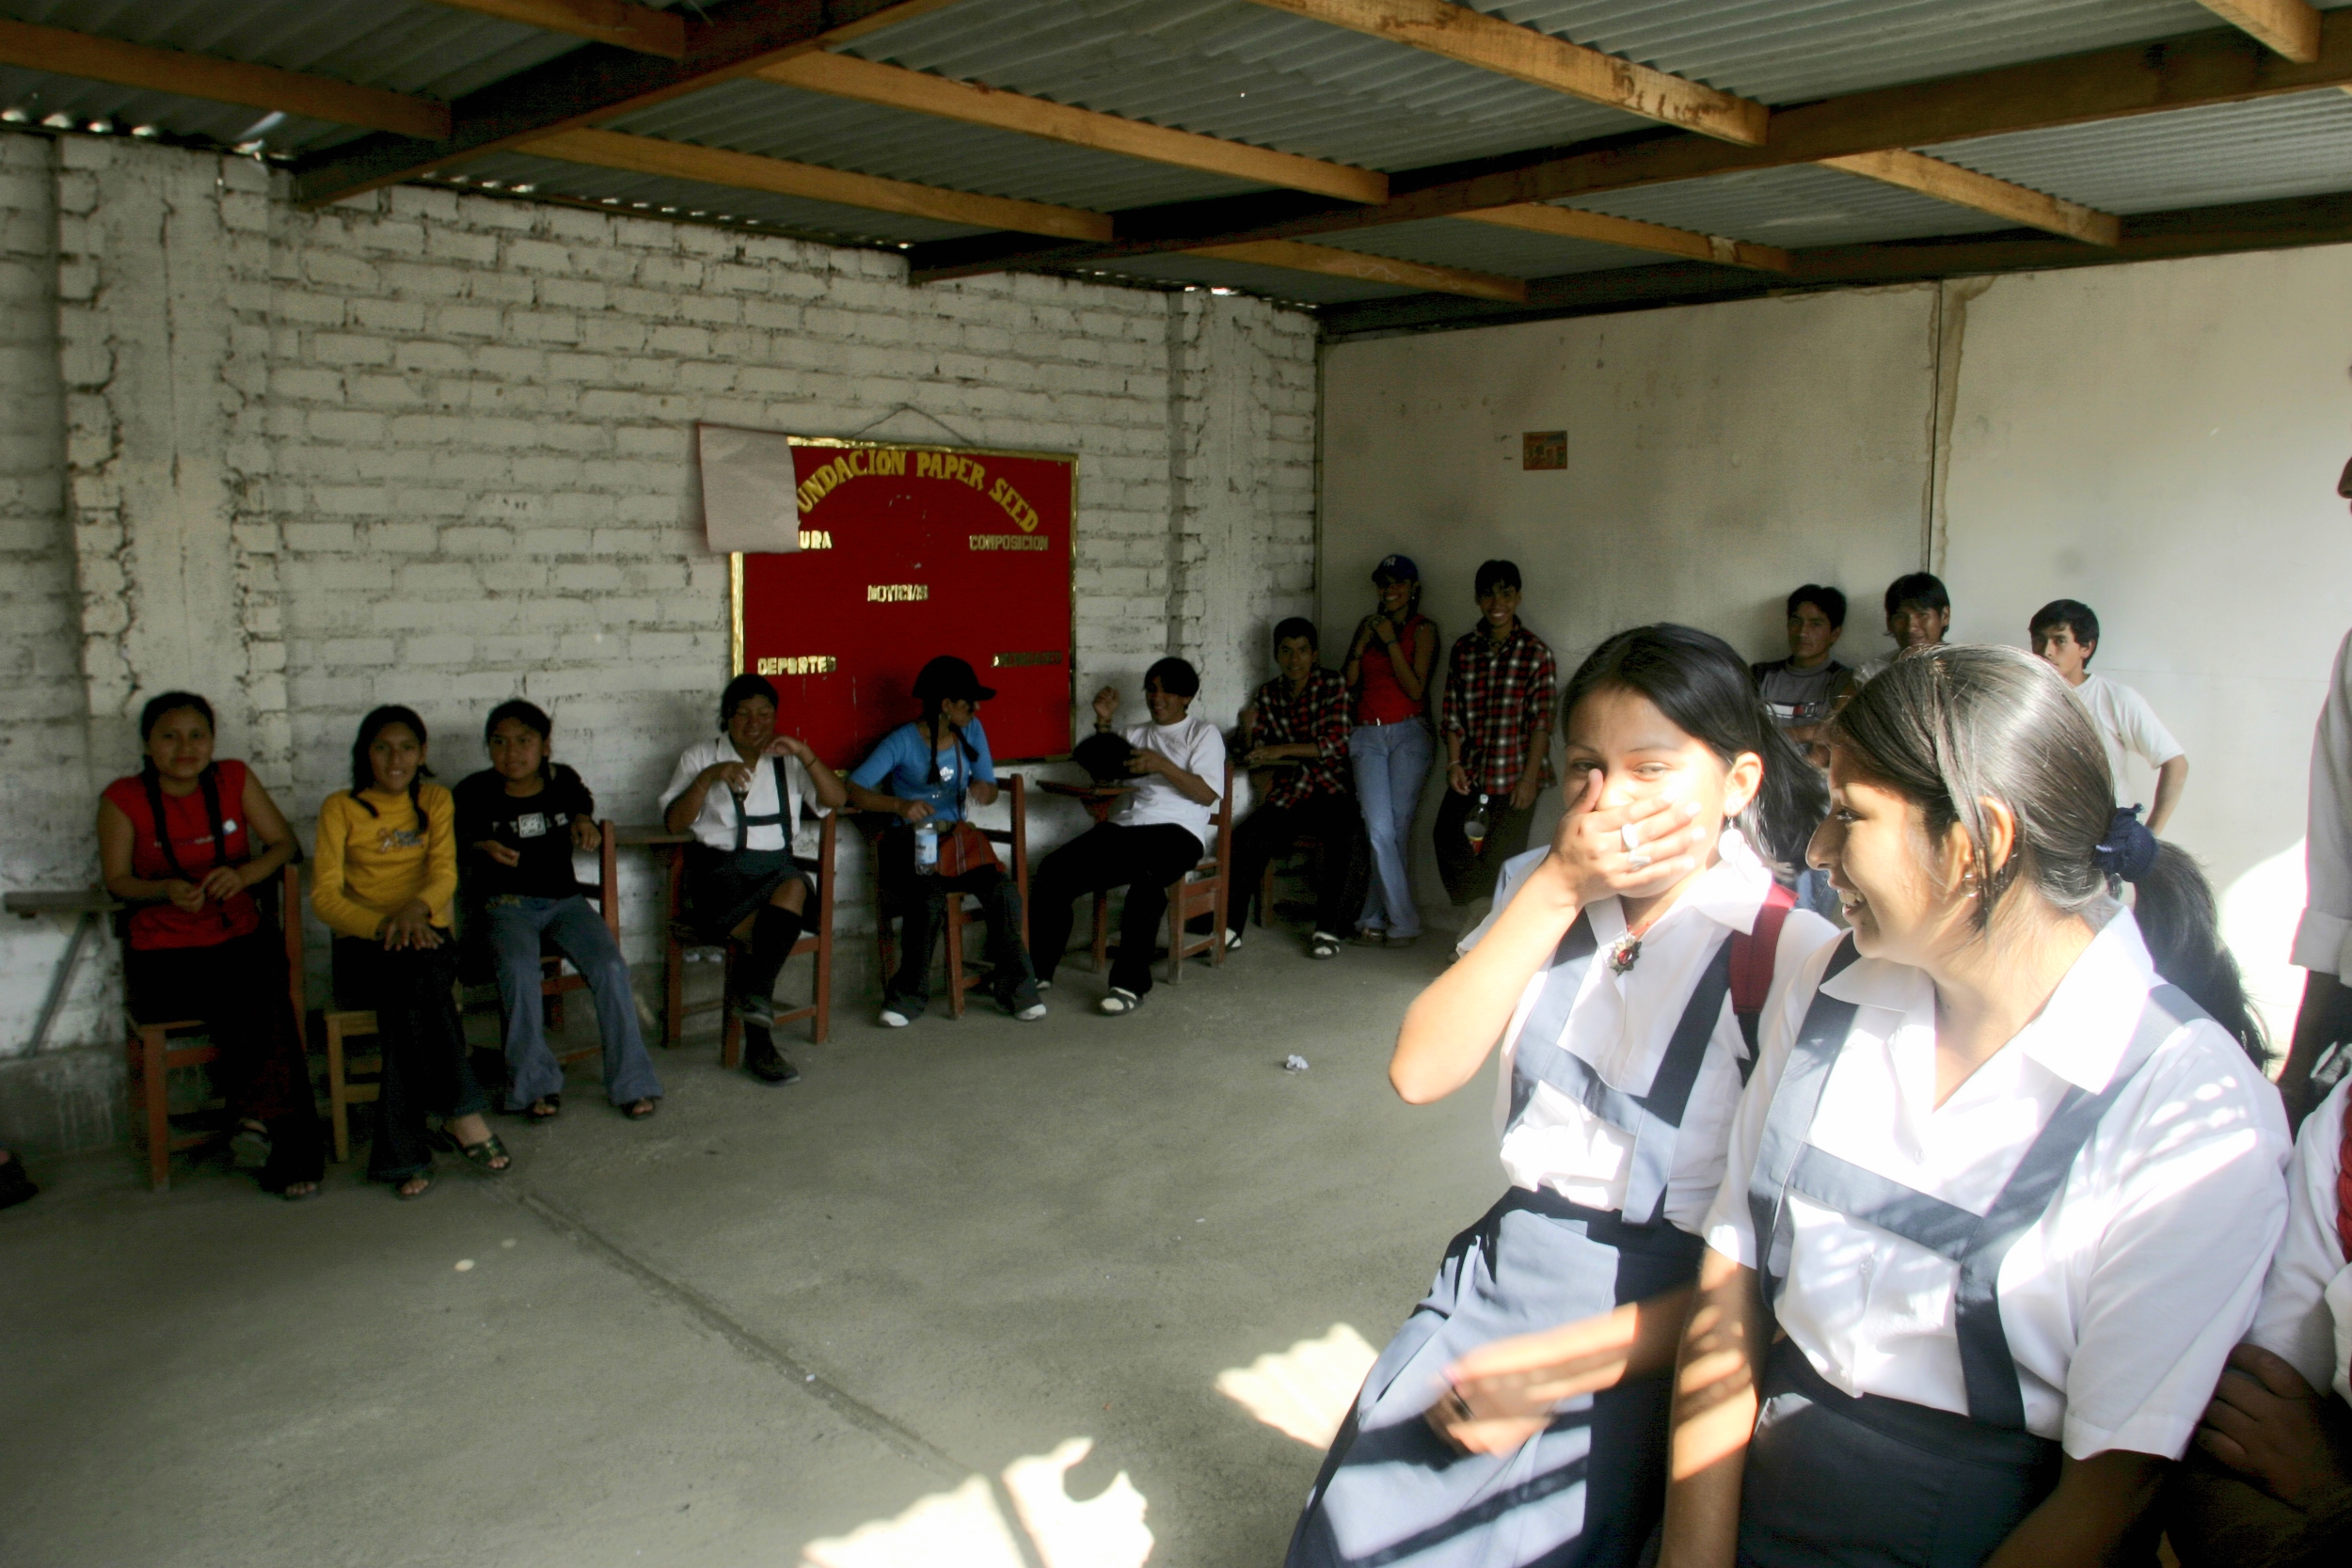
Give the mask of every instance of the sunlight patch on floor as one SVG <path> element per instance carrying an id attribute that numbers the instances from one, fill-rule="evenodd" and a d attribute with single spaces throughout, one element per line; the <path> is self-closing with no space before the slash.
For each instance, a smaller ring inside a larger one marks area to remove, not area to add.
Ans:
<path id="1" fill-rule="evenodd" d="M 1024 1534 L 1044 1568 L 1143 1568 L 1154 1541 L 1145 1522 L 1146 1501 L 1122 1470 L 1093 1499 L 1076 1500 L 1066 1492 L 1066 1473 L 1087 1457 L 1093 1439 L 1076 1436 L 1058 1445 L 1050 1454 L 1018 1459 L 1002 1472 L 1002 1483 L 1020 1520 L 1009 1524 L 988 1478 L 977 1475 L 950 1491 L 925 1497 L 893 1518 L 870 1522 L 847 1535 L 812 1542 L 804 1547 L 801 1568 L 1029 1568 L 1020 1539 Z"/>
<path id="2" fill-rule="evenodd" d="M 1328 1449 L 1377 1354 L 1352 1325 L 1338 1323 L 1320 1338 L 1299 1340 L 1283 1353 L 1263 1354 L 1247 1368 L 1226 1370 L 1216 1378 L 1216 1390 L 1245 1407 L 1256 1419 L 1317 1450 Z"/>

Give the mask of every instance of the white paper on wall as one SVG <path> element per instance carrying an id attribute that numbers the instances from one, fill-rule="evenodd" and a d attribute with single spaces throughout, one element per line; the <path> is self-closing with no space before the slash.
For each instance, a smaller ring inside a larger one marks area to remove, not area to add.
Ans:
<path id="1" fill-rule="evenodd" d="M 787 436 L 704 423 L 696 425 L 703 506 L 708 546 L 715 553 L 754 552 L 791 552 L 799 550 L 799 519 L 793 449 Z"/>

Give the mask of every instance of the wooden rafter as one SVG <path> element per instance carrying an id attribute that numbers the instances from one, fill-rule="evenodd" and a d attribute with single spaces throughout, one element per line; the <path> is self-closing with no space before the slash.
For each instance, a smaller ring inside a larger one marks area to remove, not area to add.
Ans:
<path id="1" fill-rule="evenodd" d="M 521 150 L 532 156 L 795 197 L 959 224 L 1083 240 L 1107 238 L 1112 227 L 1104 214 L 1041 203 L 950 190 L 763 156 L 603 130 L 572 129 L 529 142 Z"/>
<path id="2" fill-rule="evenodd" d="M 1197 248 L 1189 254 L 1387 284 L 1407 289 L 1492 300 L 1525 301 L 1527 289 L 1521 279 L 1410 261 L 1342 248 L 1285 241 L 1272 241 Z"/>
<path id="3" fill-rule="evenodd" d="M 1097 256 L 1273 238 L 1300 238 L 1744 171 L 2058 126 L 2080 124 L 2352 86 L 2352 10 L 2324 12 L 2319 58 L 2296 63 L 2250 46 L 2243 33 L 2219 30 L 1829 99 L 1774 113 L 1768 145 L 1745 149 L 1694 135 L 1664 135 L 1629 145 L 1619 140 L 1502 165 L 1392 176 L 1391 201 L 1373 208 L 1344 208 L 1300 195 L 1279 213 L 1263 201 L 1215 200 L 1120 215 L 1120 239 Z M 979 236 L 916 246 L 911 267 L 916 279 L 968 276 L 1026 265 L 1084 263 L 1087 256 L 1039 247 L 1018 237 Z"/>
<path id="4" fill-rule="evenodd" d="M 2200 0 L 2201 4 L 2285 58 L 2299 62 L 2311 62 L 2318 57 L 2322 22 L 2321 13 L 2304 0 Z"/>
<path id="5" fill-rule="evenodd" d="M 1526 204 L 1462 214 L 1463 219 L 1565 238 L 1597 242 L 1727 265 L 1779 272 L 1789 270 L 1789 253 L 1783 249 L 1661 225 L 1546 204 Z"/>
<path id="6" fill-rule="evenodd" d="M 685 55 L 676 61 L 594 41 L 477 91 L 454 103 L 447 133 L 429 138 L 374 135 L 326 151 L 297 166 L 296 199 L 315 205 L 412 178 L 559 131 L 582 127 L 754 72 L 765 66 L 940 8 L 953 0 L 732 0 L 685 19 Z"/>
<path id="7" fill-rule="evenodd" d="M 1765 105 L 1505 21 L 1450 0 L 1255 0 L 1258 4 L 1400 43 L 1577 98 L 1740 145 L 1763 143 L 1770 113 Z"/>
<path id="8" fill-rule="evenodd" d="M 683 58 L 686 51 L 685 19 L 681 13 L 619 0 L 437 0 L 439 4 L 550 31 L 563 33 L 672 59 Z"/>
<path id="9" fill-rule="evenodd" d="M 2095 245 L 2112 246 L 2118 243 L 2122 222 L 2116 215 L 1973 171 L 1950 163 L 1906 150 L 1885 150 L 1820 160 L 1823 166 L 1910 190 L 1941 200 Z"/>
<path id="10" fill-rule="evenodd" d="M 84 33 L 0 20 L 0 62 L 96 81 L 287 113 L 418 137 L 446 136 L 451 125 L 451 108 L 436 101 L 360 87 L 323 77 L 186 52 L 138 45 Z"/>
<path id="11" fill-rule="evenodd" d="M 1377 203 L 1388 199 L 1389 181 L 1379 172 L 1168 128 L 984 86 L 838 54 L 818 51 L 761 70 L 759 77 L 785 86 L 1020 133 L 1054 141 L 1362 203 Z"/>

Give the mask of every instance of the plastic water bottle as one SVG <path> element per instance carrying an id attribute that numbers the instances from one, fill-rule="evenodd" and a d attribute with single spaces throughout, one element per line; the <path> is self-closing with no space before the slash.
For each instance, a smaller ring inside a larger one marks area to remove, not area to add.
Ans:
<path id="1" fill-rule="evenodd" d="M 936 875 L 939 856 L 939 829 L 935 819 L 926 818 L 914 826 L 914 863 L 916 873 L 926 875 Z"/>

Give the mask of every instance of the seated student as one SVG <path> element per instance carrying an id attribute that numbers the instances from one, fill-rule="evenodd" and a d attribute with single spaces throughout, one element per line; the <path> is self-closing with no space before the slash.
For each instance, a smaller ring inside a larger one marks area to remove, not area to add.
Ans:
<path id="1" fill-rule="evenodd" d="M 200 695 L 169 691 L 147 703 L 140 718 L 146 757 L 139 773 L 113 781 L 101 797 L 97 828 L 104 886 L 131 905 L 123 950 L 126 988 L 133 1016 L 150 1020 L 200 1019 L 220 1051 L 219 1085 L 239 1129 L 232 1147 L 239 1164 L 259 1164 L 262 1186 L 294 1200 L 317 1193 L 325 1159 L 299 1021 L 293 1015 L 281 933 L 266 929 L 250 888 L 269 882 L 298 851 L 297 841 L 264 787 L 242 761 L 215 758 L 214 711 Z"/>
<path id="2" fill-rule="evenodd" d="M 2106 752 L 2121 800 L 2124 785 L 2123 759 L 2126 752 L 2138 756 L 2158 773 L 2154 793 L 2145 819 L 2149 832 L 2160 833 L 2179 801 L 2188 771 L 2186 755 L 2137 691 L 2088 670 L 2101 639 L 2097 614 L 2079 601 L 2059 598 L 2041 608 L 2028 623 L 2032 651 L 2053 666 L 2086 708 Z"/>
<path id="3" fill-rule="evenodd" d="M 1185 711 L 1200 689 L 1200 676 L 1187 661 L 1172 657 L 1160 659 L 1147 671 L 1144 692 L 1152 721 L 1121 732 L 1133 751 L 1128 767 L 1141 782 L 1112 816 L 1047 855 L 1032 880 L 1031 948 L 1041 989 L 1048 987 L 1069 942 L 1075 899 L 1086 894 L 1126 887 L 1120 946 L 1111 969 L 1109 991 L 1097 1006 L 1108 1016 L 1133 1012 L 1152 988 L 1152 964 L 1168 886 L 1206 855 L 1224 775 L 1226 746 L 1215 725 Z M 1111 733 L 1120 693 L 1107 686 L 1092 699 L 1096 734 Z"/>
<path id="4" fill-rule="evenodd" d="M 454 808 L 449 790 L 426 782 L 429 735 L 421 717 L 403 705 L 373 709 L 361 721 L 352 748 L 352 787 L 329 795 L 321 805 L 311 903 L 334 935 L 331 953 L 334 991 L 341 1006 L 375 1012 L 383 1058 L 368 1175 L 393 1184 L 400 1199 L 420 1197 L 432 1186 L 432 1148 L 453 1148 L 487 1174 L 502 1174 L 512 1166 L 509 1153 L 483 1119 L 489 1103 L 475 1075 L 453 990 L 458 977 L 451 913 L 457 888 Z M 428 1132 L 427 1116 L 441 1117 L 441 1132 Z"/>
<path id="5" fill-rule="evenodd" d="M 820 816 L 847 803 L 847 794 L 838 777 L 798 737 L 777 733 L 778 693 L 764 677 L 744 673 L 724 687 L 718 709 L 723 734 L 686 749 L 660 800 L 669 832 L 691 832 L 697 842 L 688 847 L 686 883 L 687 915 L 703 941 L 716 944 L 731 936 L 751 944 L 749 958 L 733 968 L 737 994 L 729 1000 L 745 1025 L 747 1070 L 766 1085 L 797 1083 L 800 1073 L 773 1044 L 773 988 L 800 935 L 813 881 L 792 860 L 793 835 L 804 805 Z"/>
<path id="6" fill-rule="evenodd" d="M 1261 891 L 1265 866 L 1307 835 L 1316 839 L 1317 915 L 1308 952 L 1315 959 L 1336 957 L 1361 891 L 1356 884 L 1361 828 L 1348 783 L 1349 700 L 1344 680 L 1317 661 L 1317 631 L 1311 620 L 1292 616 L 1274 627 L 1275 656 L 1281 674 L 1258 689 L 1243 717 L 1244 761 L 1253 769 L 1276 764 L 1258 805 L 1235 831 L 1227 919 L 1229 946 L 1240 945 L 1251 901 Z"/>
<path id="7" fill-rule="evenodd" d="M 1831 724 L 1833 809 L 1808 852 L 1844 895 L 1851 932 L 1807 961 L 1763 1022 L 1761 1056 L 1740 1107 L 1682 1355 L 1662 1560 L 1676 1565 L 2122 1562 L 2153 1554 L 2152 1497 L 2194 1432 L 2226 1356 L 2254 1318 L 2260 1281 L 2285 1220 L 2285 1118 L 2249 1046 L 2260 1039 L 2195 863 L 2115 808 L 2104 752 L 2062 681 L 2021 649 L 1956 645 L 1901 658 L 1857 692 Z M 2110 873 L 2137 884 L 2134 911 L 2106 897 Z"/>
<path id="8" fill-rule="evenodd" d="M 1789 652 L 1788 658 L 1751 665 L 1751 674 L 1776 724 L 1802 749 L 1811 748 L 1820 724 L 1831 716 L 1852 671 L 1831 657 L 1846 618 L 1847 598 L 1838 588 L 1808 583 L 1787 596 L 1787 636 Z"/>
<path id="9" fill-rule="evenodd" d="M 1888 667 L 1899 654 L 1913 648 L 1943 643 L 1951 619 L 1950 600 L 1945 585 L 1934 575 L 1919 571 L 1898 578 L 1886 589 L 1883 603 L 1888 635 L 1896 643 L 1895 651 L 1867 660 L 1854 672 L 1849 689 L 1858 688 Z"/>
<path id="10" fill-rule="evenodd" d="M 2289 1177 L 2287 1226 L 2265 1283 L 2260 1309 L 2245 1342 L 2233 1352 L 2197 1436 L 2198 1454 L 2176 1475 L 2168 1494 L 2167 1533 L 2185 1568 L 2327 1563 L 2335 1568 L 2352 1559 L 2352 1125 L 2346 1120 L 2351 1081 L 2340 1084 L 2300 1127 Z"/>
<path id="11" fill-rule="evenodd" d="M 918 673 L 911 693 L 923 705 L 921 717 L 891 732 L 846 779 L 850 801 L 857 810 L 889 815 L 897 819 L 878 843 L 883 907 L 902 919 L 898 974 L 887 982 L 880 1021 L 886 1027 L 903 1027 L 927 1010 L 933 939 L 945 922 L 946 899 L 968 893 L 979 896 L 985 919 L 992 990 L 1006 1012 L 1025 1022 L 1046 1016 L 1021 933 L 1022 912 L 1018 887 L 989 851 L 987 863 L 950 876 L 939 866 L 941 847 L 967 819 L 967 804 L 993 805 L 999 794 L 986 732 L 977 717 L 977 705 L 996 695 L 962 658 L 943 656 L 930 660 Z"/>
<path id="12" fill-rule="evenodd" d="M 603 843 L 592 795 L 576 771 L 549 759 L 551 722 L 544 711 L 527 701 L 511 700 L 491 710 L 484 734 L 492 767 L 464 779 L 454 791 L 458 840 L 465 846 L 464 880 L 496 958 L 510 1079 L 506 1107 L 543 1121 L 560 1114 L 564 1071 L 546 1042 L 541 988 L 543 939 L 549 940 L 588 981 L 599 1022 L 607 1098 L 633 1120 L 652 1116 L 663 1092 L 641 1037 L 628 968 L 606 923 L 580 894 L 572 864 L 573 851 L 596 852 Z"/>
<path id="13" fill-rule="evenodd" d="M 1556 663 L 1552 651 L 1518 619 L 1522 578 L 1514 562 L 1491 559 L 1479 565 L 1473 581 L 1481 622 L 1453 643 L 1440 722 L 1448 755 L 1447 790 L 1440 795 L 1432 839 L 1441 879 L 1457 909 L 1492 895 L 1501 865 L 1525 848 L 1536 800 L 1553 779 L 1549 759 Z"/>

